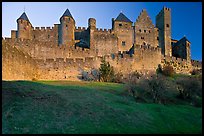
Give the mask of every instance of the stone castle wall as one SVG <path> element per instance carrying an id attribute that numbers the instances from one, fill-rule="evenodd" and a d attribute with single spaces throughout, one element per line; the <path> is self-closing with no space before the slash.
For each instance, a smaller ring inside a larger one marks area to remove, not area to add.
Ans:
<path id="1" fill-rule="evenodd" d="M 2 59 L 4 68 L 3 69 L 3 79 L 30 79 L 35 78 L 49 80 L 65 80 L 69 79 L 74 80 L 78 80 L 82 71 L 100 68 L 101 58 L 104 56 L 106 60 L 113 66 L 115 71 L 127 74 L 136 70 L 141 72 L 148 71 L 155 71 L 160 63 L 163 67 L 166 63 L 172 65 L 177 73 L 188 73 L 194 69 L 202 69 L 202 62 L 191 60 L 190 47 L 190 42 L 185 38 L 176 41 L 171 39 L 171 9 L 164 7 L 156 17 L 156 28 L 145 10 L 142 11 L 134 24 L 130 21 L 118 19 L 112 19 L 112 29 L 102 29 L 96 28 L 96 20 L 93 18 L 89 18 L 88 24 L 88 28 L 82 27 L 75 27 L 75 20 L 67 16 L 60 18 L 60 24 L 54 24 L 54 27 L 32 27 L 31 23 L 22 18 L 18 20 L 18 31 L 12 30 L 11 33 L 11 38 L 2 39 L 3 47 L 3 52 Z M 172 47 L 172 42 L 174 46 Z"/>
<path id="2" fill-rule="evenodd" d="M 4 40 L 2 40 L 2 80 L 27 80 L 38 79 L 40 74 L 39 72 L 38 74 L 38 69 L 36 61 L 26 53 L 26 54 L 19 50 L 14 46 L 13 46 Z"/>
<path id="3" fill-rule="evenodd" d="M 56 46 L 56 48 L 50 48 L 51 51 L 57 50 L 56 52 L 57 56 L 53 57 L 42 58 L 38 57 L 30 57 L 34 54 L 25 53 L 28 51 L 27 45 L 30 40 L 14 39 L 7 38 L 2 40 L 2 61 L 3 67 L 2 71 L 3 75 L 2 80 L 30 80 L 34 78 L 41 80 L 79 80 L 80 76 L 83 71 L 89 71 L 93 69 L 99 69 L 102 57 L 103 56 L 92 56 L 90 55 L 84 56 L 83 52 L 85 52 L 80 48 L 73 48 L 73 52 L 77 53 L 71 57 L 68 57 L 62 53 L 67 48 L 61 48 Z M 121 53 L 123 54 L 113 53 L 108 55 L 104 55 L 105 59 L 109 62 L 116 72 L 120 72 L 125 75 L 136 70 L 141 72 L 148 71 L 155 71 L 160 63 L 163 65 L 167 62 L 172 65 L 177 73 L 188 73 L 195 68 L 200 69 L 202 64 L 201 62 L 196 61 L 192 60 L 192 66 L 184 59 L 173 57 L 165 57 L 161 55 L 161 48 L 148 46 L 136 46 L 134 49 L 134 54 L 130 55 L 131 54 Z M 49 54 L 41 50 L 36 50 L 39 56 L 39 51 L 42 54 Z M 30 43 L 28 47 L 32 45 Z M 59 54 L 61 50 L 61 55 Z M 56 54 L 54 53 L 49 55 Z M 36 47 L 40 47 L 39 45 Z M 81 56 L 78 54 L 82 54 Z"/>
<path id="4" fill-rule="evenodd" d="M 52 42 L 56 44 L 58 44 L 58 39 L 59 41 L 58 36 L 59 38 L 58 33 L 59 25 L 57 24 L 55 24 L 54 27 L 34 27 L 32 33 L 32 39 L 45 42 Z"/>

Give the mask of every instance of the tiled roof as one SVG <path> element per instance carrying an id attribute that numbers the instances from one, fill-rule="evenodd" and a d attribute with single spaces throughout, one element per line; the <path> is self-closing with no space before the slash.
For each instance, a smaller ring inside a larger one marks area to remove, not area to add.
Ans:
<path id="1" fill-rule="evenodd" d="M 114 20 L 116 21 L 129 22 L 133 23 L 132 22 L 132 21 L 127 18 L 123 13 L 120 13 L 116 19 Z"/>
<path id="2" fill-rule="evenodd" d="M 23 12 L 23 13 L 17 20 L 21 19 L 29 21 L 29 20 L 25 12 Z"/>
<path id="3" fill-rule="evenodd" d="M 73 18 L 69 10 L 67 8 L 66 10 L 62 16 L 62 17 L 66 16 L 71 17 Z"/>

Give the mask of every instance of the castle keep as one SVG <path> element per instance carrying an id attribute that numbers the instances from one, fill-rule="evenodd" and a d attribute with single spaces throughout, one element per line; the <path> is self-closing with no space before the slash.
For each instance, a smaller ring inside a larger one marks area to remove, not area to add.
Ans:
<path id="1" fill-rule="evenodd" d="M 54 24 L 54 27 L 33 27 L 25 12 L 17 19 L 17 30 L 11 30 L 11 38 L 2 38 L 2 61 L 3 67 L 2 72 L 3 80 L 30 80 L 34 78 L 48 80 L 63 80 L 67 79 L 74 80 L 80 75 L 82 71 L 88 71 L 99 68 L 103 56 L 114 68 L 115 72 L 121 72 L 125 75 L 136 70 L 141 72 L 148 71 L 155 71 L 160 63 L 162 66 L 167 63 L 172 65 L 177 73 L 188 73 L 194 69 L 201 69 L 201 62 L 193 60 L 191 60 L 190 46 L 190 42 L 185 36 L 179 40 L 172 39 L 171 34 L 171 8 L 164 7 L 158 14 L 156 17 L 156 25 L 153 24 L 145 9 L 144 8 L 134 23 L 121 12 L 116 18 L 112 18 L 112 29 L 101 29 L 97 28 L 97 21 L 93 18 L 88 18 L 88 27 L 76 27 L 74 18 L 68 9 L 64 13 L 59 20 L 61 24 Z"/>

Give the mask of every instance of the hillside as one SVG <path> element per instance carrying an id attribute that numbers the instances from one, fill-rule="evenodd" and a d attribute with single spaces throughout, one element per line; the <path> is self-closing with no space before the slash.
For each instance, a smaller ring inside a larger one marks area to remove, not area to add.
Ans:
<path id="1" fill-rule="evenodd" d="M 136 103 L 132 97 L 128 95 L 123 84 L 108 83 L 86 82 L 56 81 L 37 81 L 33 82 L 29 81 L 2 81 L 2 134 L 13 133 L 11 134 L 18 133 L 18 134 L 25 133 L 33 134 L 48 133 L 202 133 L 202 108 L 198 108 L 190 106 L 180 105 L 168 105 L 154 104 Z"/>

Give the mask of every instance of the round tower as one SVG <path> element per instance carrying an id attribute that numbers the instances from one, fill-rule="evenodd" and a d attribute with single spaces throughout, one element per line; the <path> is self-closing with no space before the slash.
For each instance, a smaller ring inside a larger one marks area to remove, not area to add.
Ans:
<path id="1" fill-rule="evenodd" d="M 88 27 L 91 29 L 95 29 L 96 27 L 96 20 L 93 18 L 89 18 L 88 23 Z"/>
<path id="2" fill-rule="evenodd" d="M 75 37 L 74 33 L 75 31 L 75 21 L 68 9 L 67 9 L 60 19 L 60 28 L 59 39 L 59 43 L 62 44 L 70 46 L 74 45 Z"/>
<path id="3" fill-rule="evenodd" d="M 29 20 L 25 12 L 17 19 L 17 38 L 28 39 L 32 39 L 32 25 Z"/>

